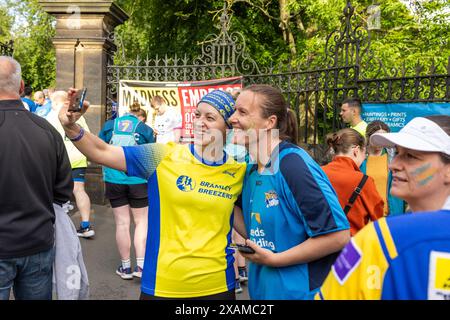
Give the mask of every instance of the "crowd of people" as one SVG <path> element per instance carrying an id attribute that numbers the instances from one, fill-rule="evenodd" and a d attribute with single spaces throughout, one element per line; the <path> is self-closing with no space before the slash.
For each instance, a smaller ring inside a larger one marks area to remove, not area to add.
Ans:
<path id="1" fill-rule="evenodd" d="M 333 159 L 321 167 L 309 153 L 297 145 L 298 122 L 280 90 L 268 85 L 251 85 L 237 92 L 212 90 L 200 99 L 194 114 L 194 133 L 192 143 L 183 143 L 180 135 L 182 124 L 181 114 L 161 97 L 155 96 L 150 101 L 155 117 L 150 123 L 143 107 L 135 101 L 126 113 L 105 122 L 97 137 L 90 132 L 83 115 L 90 106 L 86 100 L 81 112 L 69 111 L 69 105 L 78 90 L 58 91 L 49 89 L 33 93 L 21 80 L 20 65 L 12 58 L 0 57 L 0 167 L 9 168 L 0 182 L 3 194 L 0 203 L 0 263 L 6 277 L 0 277 L 0 299 L 8 299 L 12 287 L 16 299 L 52 299 L 52 271 L 58 263 L 58 250 L 68 250 L 54 234 L 58 219 L 67 219 L 67 209 L 73 196 L 81 217 L 80 226 L 76 233 L 79 237 L 92 238 L 95 234 L 90 218 L 91 204 L 85 189 L 85 175 L 89 160 L 103 166 L 105 194 L 111 205 L 116 226 L 116 243 L 121 262 L 115 271 L 123 280 L 141 278 L 141 300 L 181 299 L 206 300 L 234 300 L 247 280 L 250 299 L 449 299 L 450 224 L 450 115 L 440 115 L 414 118 L 396 134 L 382 121 L 365 122 L 361 116 L 361 101 L 356 98 L 343 100 L 340 116 L 349 127 L 329 134 L 325 139 Z M 72 241 L 71 250 L 77 252 L 75 264 L 85 271 L 76 241 Z M 72 294 L 71 298 L 87 298 L 85 290 Z M 29 266 L 36 262 L 42 271 L 38 276 Z M 131 216 L 135 226 L 133 242 L 130 235 Z M 130 259 L 133 243 L 136 259 L 134 267 Z M 241 252 L 233 243 L 246 246 Z M 85 277 L 80 283 L 88 285 Z"/>

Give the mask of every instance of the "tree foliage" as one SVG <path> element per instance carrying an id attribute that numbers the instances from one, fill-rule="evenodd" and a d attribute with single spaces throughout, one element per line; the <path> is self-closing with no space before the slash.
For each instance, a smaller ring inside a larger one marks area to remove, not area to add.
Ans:
<path id="1" fill-rule="evenodd" d="M 55 33 L 55 26 L 54 19 L 42 10 L 37 0 L 26 0 L 20 1 L 6 0 L 4 8 L 11 22 L 6 30 L 7 34 L 3 37 L 14 40 L 14 58 L 21 64 L 23 78 L 26 84 L 32 87 L 35 91 L 50 87 L 55 86 L 56 66 L 55 52 L 52 43 L 52 38 Z"/>
<path id="2" fill-rule="evenodd" d="M 210 33 L 216 33 L 221 11 L 225 1 L 231 14 L 230 32 L 238 31 L 243 34 L 251 57 L 261 66 L 282 63 L 289 59 L 301 66 L 307 67 L 314 61 L 319 64 L 323 61 L 327 35 L 340 28 L 346 0 L 236 0 L 216 1 L 178 0 L 169 2 L 162 0 L 144 1 L 119 0 L 117 1 L 130 15 L 130 20 L 119 28 L 125 55 L 129 57 L 161 54 L 194 56 L 200 54 L 200 49 L 197 45 Z M 445 0 L 383 0 L 380 5 L 381 15 L 381 29 L 376 31 L 370 31 L 371 49 L 387 70 L 403 67 L 412 68 L 418 61 L 429 66 L 434 59 L 441 67 L 440 71 L 445 72 L 444 66 L 450 54 L 450 4 Z M 370 0 L 354 0 L 355 15 L 359 23 L 365 24 L 370 17 L 367 8 L 374 2 Z"/>
<path id="3" fill-rule="evenodd" d="M 229 32 L 239 31 L 244 36 L 248 53 L 261 67 L 285 62 L 289 59 L 304 69 L 322 63 L 327 36 L 341 27 L 341 16 L 347 0 L 212 0 L 208 1 L 194 0 L 115 0 L 131 17 L 125 24 L 117 28 L 119 53 L 115 62 L 121 63 L 126 58 L 164 56 L 186 56 L 192 58 L 200 55 L 200 44 L 211 33 L 218 33 L 220 15 L 226 2 L 230 15 Z M 388 70 L 405 66 L 412 69 L 418 61 L 429 66 L 432 60 L 436 60 L 440 72 L 446 72 L 444 67 L 450 54 L 450 3 L 446 0 L 384 0 L 380 2 L 381 16 L 381 29 L 370 33 L 374 56 L 380 59 Z M 15 56 L 23 66 L 25 79 L 35 90 L 54 85 L 55 73 L 55 54 L 51 42 L 54 32 L 54 20 L 39 7 L 37 0 L 0 0 L 0 41 L 15 39 Z M 373 0 L 353 0 L 352 4 L 355 8 L 355 14 L 360 22 L 364 23 L 370 18 L 367 9 Z"/>
<path id="4" fill-rule="evenodd" d="M 12 22 L 12 20 L 7 11 L 5 7 L 0 6 L 0 42 L 6 42 L 10 40 L 10 33 Z"/>

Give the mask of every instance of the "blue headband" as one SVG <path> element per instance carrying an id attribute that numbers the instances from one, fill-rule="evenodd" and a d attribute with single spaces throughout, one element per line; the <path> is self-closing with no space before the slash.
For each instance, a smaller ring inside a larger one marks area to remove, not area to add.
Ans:
<path id="1" fill-rule="evenodd" d="M 225 122 L 230 129 L 231 125 L 228 120 L 233 114 L 235 110 L 235 102 L 232 96 L 227 92 L 220 90 L 215 90 L 211 92 L 202 97 L 202 98 L 197 105 L 202 102 L 206 103 L 210 105 L 216 109 L 222 116 L 224 118 Z"/>

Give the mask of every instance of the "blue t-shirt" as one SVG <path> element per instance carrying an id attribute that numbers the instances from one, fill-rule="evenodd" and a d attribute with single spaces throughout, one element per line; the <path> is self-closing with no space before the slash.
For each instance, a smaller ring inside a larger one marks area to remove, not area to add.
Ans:
<path id="1" fill-rule="evenodd" d="M 22 98 L 21 98 L 23 102 L 27 104 L 29 108 L 29 111 L 33 113 L 34 113 L 37 107 L 36 103 L 30 99 L 29 99 L 25 97 L 24 97 Z"/>
<path id="2" fill-rule="evenodd" d="M 134 137 L 134 139 L 137 145 L 140 145 L 148 143 L 154 143 L 155 141 L 153 131 L 149 126 L 142 122 L 135 116 L 131 114 L 126 114 L 121 117 L 114 120 L 108 120 L 104 125 L 102 129 L 99 133 L 99 137 L 104 141 L 108 143 L 111 141 L 115 127 L 115 121 L 126 120 L 130 120 L 127 124 L 134 122 L 133 126 L 136 125 L 134 132 L 130 132 Z M 106 182 L 118 184 L 143 184 L 148 182 L 146 180 L 135 177 L 129 177 L 123 172 L 113 169 L 106 167 L 105 166 L 103 171 L 104 177 L 104 181 Z"/>
<path id="3" fill-rule="evenodd" d="M 276 253 L 285 251 L 302 243 L 309 238 L 342 230 L 349 229 L 349 224 L 337 198 L 336 194 L 325 174 L 320 167 L 304 150 L 288 142 L 281 142 L 272 155 L 271 160 L 262 174 L 257 172 L 257 165 L 248 166 L 242 196 L 242 207 L 247 233 L 250 239 L 263 248 L 268 249 Z M 287 267 L 275 268 L 253 263 L 249 263 L 249 291 L 251 299 L 312 299 L 328 273 L 338 254 L 336 253 L 309 263 L 293 265 Z"/>

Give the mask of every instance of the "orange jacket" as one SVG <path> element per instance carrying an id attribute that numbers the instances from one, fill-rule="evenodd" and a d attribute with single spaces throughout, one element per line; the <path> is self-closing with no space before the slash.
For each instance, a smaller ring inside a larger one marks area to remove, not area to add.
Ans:
<path id="1" fill-rule="evenodd" d="M 345 207 L 352 194 L 362 179 L 363 174 L 351 158 L 343 156 L 335 156 L 332 162 L 321 167 L 327 175 L 338 196 L 341 207 Z M 376 188 L 373 178 L 369 177 L 362 189 L 361 193 L 357 198 L 347 216 L 350 224 L 352 237 L 356 233 L 371 221 L 375 221 L 383 216 L 383 211 L 384 203 Z"/>

